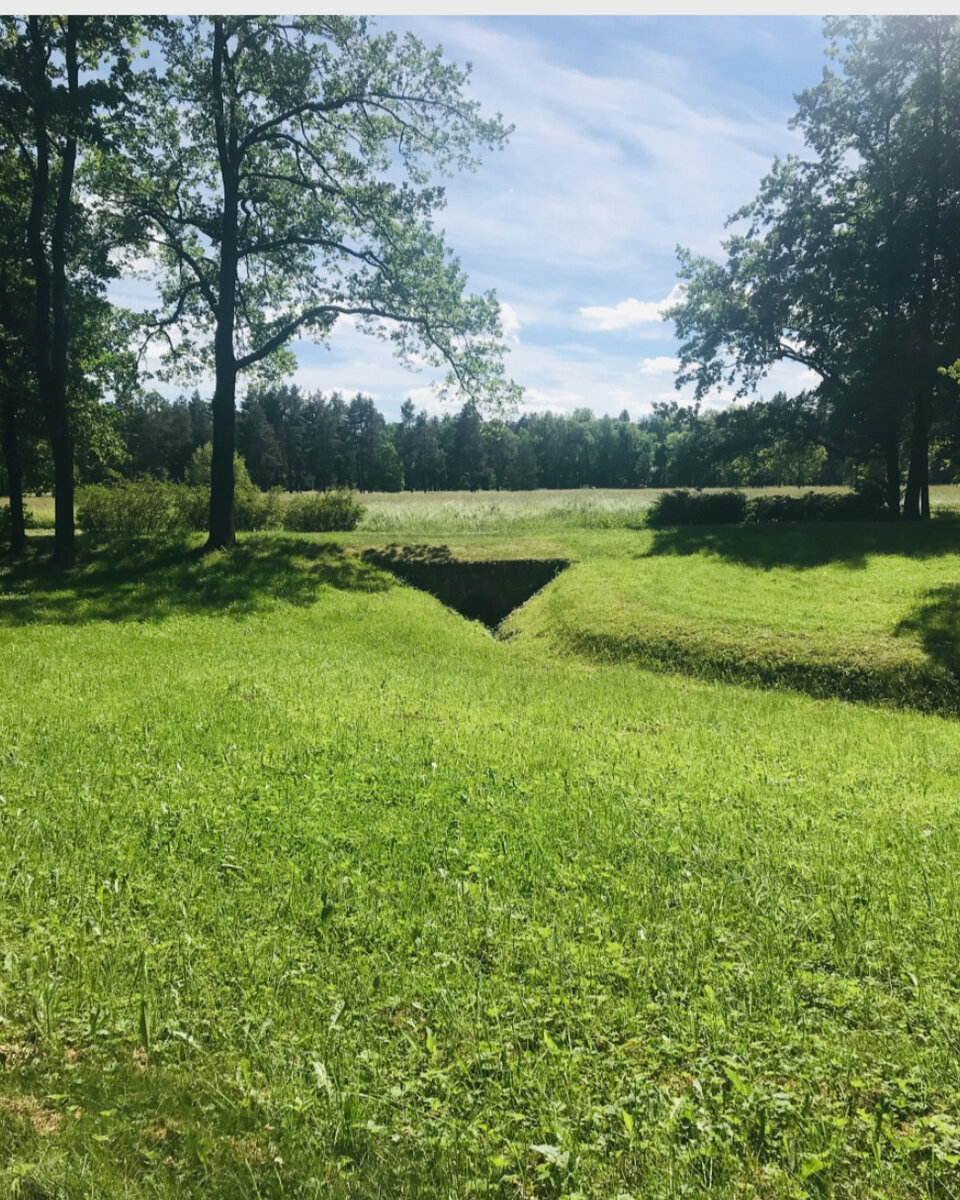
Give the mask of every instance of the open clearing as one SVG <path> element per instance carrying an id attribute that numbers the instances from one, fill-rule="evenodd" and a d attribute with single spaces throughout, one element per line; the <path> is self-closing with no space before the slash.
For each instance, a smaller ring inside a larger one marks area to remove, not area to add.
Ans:
<path id="1" fill-rule="evenodd" d="M 601 529 L 590 515 L 475 520 L 465 498 L 458 523 L 435 512 L 338 537 L 249 536 L 232 556 L 186 557 L 184 543 L 90 553 L 70 576 L 55 576 L 32 559 L 0 580 L 0 1195 L 28 1197 L 636 1197 L 956 1196 L 960 1190 L 960 739 L 949 691 L 956 678 L 960 530 L 946 518 L 921 531 L 876 525 L 653 532 L 631 529 L 628 507 Z M 387 542 L 444 544 L 458 558 L 565 558 L 574 564 L 507 622 L 498 639 L 358 555 Z"/>

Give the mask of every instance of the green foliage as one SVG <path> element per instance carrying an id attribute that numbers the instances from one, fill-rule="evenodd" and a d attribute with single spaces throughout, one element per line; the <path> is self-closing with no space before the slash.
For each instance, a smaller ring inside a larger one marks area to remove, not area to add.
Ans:
<path id="1" fill-rule="evenodd" d="M 280 528 L 283 520 L 283 505 L 280 489 L 276 488 L 264 493 L 254 488 L 243 490 L 237 490 L 235 494 L 234 512 L 235 528 L 240 531 L 254 531 Z"/>
<path id="2" fill-rule="evenodd" d="M 289 498 L 284 505 L 282 522 L 285 529 L 300 532 L 317 532 L 350 531 L 356 528 L 365 511 L 355 494 L 347 489 L 337 489 L 321 493 L 296 495 Z"/>
<path id="3" fill-rule="evenodd" d="M 652 528 L 664 528 L 669 526 L 785 522 L 862 521 L 885 519 L 889 515 L 884 506 L 882 493 L 873 488 L 848 492 L 820 493 L 809 491 L 801 495 L 775 494 L 749 497 L 738 491 L 691 493 L 683 489 L 661 494 L 646 511 L 646 524 Z"/>
<path id="4" fill-rule="evenodd" d="M 677 525 L 696 524 L 734 524 L 744 521 L 747 515 L 747 499 L 744 493 L 737 491 L 703 492 L 694 493 L 682 489 L 661 494 L 646 512 L 646 523 L 654 528 Z"/>
<path id="5" fill-rule="evenodd" d="M 752 498 L 748 502 L 746 519 L 755 523 L 776 522 L 864 521 L 884 519 L 890 515 L 884 508 L 882 496 L 873 491 L 867 492 L 854 491 L 849 493 L 829 494 L 809 492 L 801 496 L 760 496 Z"/>
<path id="6" fill-rule="evenodd" d="M 151 481 L 147 483 L 128 482 L 109 485 L 89 485 L 77 490 L 77 522 L 82 530 L 97 539 L 113 539 L 168 534 L 181 526 L 180 517 L 175 500 L 175 490 L 172 486 Z"/>
<path id="7" fill-rule="evenodd" d="M 208 525 L 210 499 L 209 486 L 141 481 L 87 486 L 78 490 L 77 521 L 83 530 L 98 539 L 124 538 L 169 534 L 176 531 L 203 531 Z M 263 493 L 250 484 L 237 489 L 235 500 L 236 529 L 246 532 L 284 528 L 302 530 L 354 529 L 362 513 L 353 493 L 343 490 L 314 497 L 307 496 L 285 499 L 278 488 Z M 192 464 L 195 477 L 203 471 L 203 455 L 200 451 Z"/>
<path id="8" fill-rule="evenodd" d="M 209 489 L 211 482 L 212 443 L 207 442 L 194 450 L 184 472 L 184 482 L 188 487 Z M 256 490 L 243 459 L 239 454 L 234 454 L 234 484 L 236 493 L 252 492 Z"/>

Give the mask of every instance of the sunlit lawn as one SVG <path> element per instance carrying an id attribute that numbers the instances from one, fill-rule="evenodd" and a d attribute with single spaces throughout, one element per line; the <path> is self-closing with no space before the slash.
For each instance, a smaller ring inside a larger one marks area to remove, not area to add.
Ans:
<path id="1" fill-rule="evenodd" d="M 371 541 L 425 541 L 429 513 L 409 528 L 329 538 L 247 537 L 236 554 L 197 560 L 183 543 L 84 553 L 75 573 L 55 576 L 35 556 L 0 579 L 0 1196 L 42 1197 L 406 1197 L 951 1196 L 960 1167 L 960 818 L 960 741 L 954 719 L 645 671 L 573 645 L 571 629 L 645 638 L 654 619 L 699 626 L 747 656 L 763 629 L 788 634 L 791 646 L 901 644 L 933 662 L 920 628 L 896 632 L 932 590 L 960 579 L 946 520 L 909 547 L 892 530 L 735 531 L 673 536 L 535 517 L 494 532 L 451 530 L 450 546 L 494 558 L 559 545 L 575 564 L 514 617 L 500 640 L 356 557 Z"/>

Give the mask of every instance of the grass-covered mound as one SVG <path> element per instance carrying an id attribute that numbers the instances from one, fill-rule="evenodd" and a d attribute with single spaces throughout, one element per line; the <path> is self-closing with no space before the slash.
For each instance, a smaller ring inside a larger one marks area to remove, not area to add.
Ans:
<path id="1" fill-rule="evenodd" d="M 524 635 L 502 642 L 327 540 L 250 538 L 235 555 L 192 558 L 183 546 L 139 547 L 134 562 L 98 560 L 59 576 L 29 561 L 0 584 L 0 1196 L 43 1197 L 569 1197 L 950 1195 L 960 1164 L 960 988 L 960 746 L 955 721 L 703 682 L 555 655 Z M 581 543 L 581 561 L 533 602 L 534 609 L 605 558 Z"/>
<path id="2" fill-rule="evenodd" d="M 732 681 L 801 690 L 816 696 L 895 703 L 929 711 L 960 713 L 960 524 L 944 518 L 926 526 L 862 524 L 745 526 L 661 530 L 636 535 L 630 550 L 621 539 L 595 543 L 593 551 L 508 624 L 509 629 L 569 653 Z"/>

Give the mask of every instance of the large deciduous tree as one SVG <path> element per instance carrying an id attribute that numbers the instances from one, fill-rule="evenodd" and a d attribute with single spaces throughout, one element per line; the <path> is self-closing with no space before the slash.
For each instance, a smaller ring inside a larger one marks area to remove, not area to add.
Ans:
<path id="1" fill-rule="evenodd" d="M 0 24 L 0 126 L 5 150 L 14 152 L 29 181 L 29 202 L 24 231 L 33 292 L 31 343 L 39 402 L 44 415 L 54 463 L 55 518 L 54 557 L 68 566 L 74 557 L 74 457 L 76 433 L 71 403 L 71 359 L 74 380 L 84 373 L 77 363 L 89 301 L 102 293 L 104 280 L 114 272 L 109 253 L 114 243 L 103 222 L 111 216 L 98 202 L 95 186 L 78 187 L 79 178 L 112 148 L 117 116 L 128 101 L 130 45 L 136 34 L 136 22 L 124 17 L 42 16 L 5 17 Z"/>
<path id="2" fill-rule="evenodd" d="M 886 465 L 888 505 L 895 514 L 900 504 L 902 441 L 909 444 L 904 517 L 929 516 L 928 466 L 931 422 L 945 388 L 938 368 L 956 359 L 960 342 L 960 19 L 944 17 L 827 19 L 824 29 L 841 72 L 826 71 L 820 84 L 800 94 L 794 123 L 802 130 L 811 155 L 776 163 L 754 200 L 730 220 L 748 219 L 748 232 L 727 238 L 725 264 L 680 252 L 686 298 L 670 312 L 682 342 L 679 382 L 695 382 L 698 396 L 724 382 L 749 391 L 775 361 L 792 360 L 811 368 L 820 380 L 808 397 L 826 416 L 829 429 L 858 458 L 880 457 Z"/>
<path id="3" fill-rule="evenodd" d="M 393 342 L 400 356 L 447 367 L 449 386 L 486 399 L 506 399 L 517 390 L 504 377 L 499 309 L 493 295 L 466 296 L 465 277 L 431 220 L 443 201 L 442 189 L 431 184 L 434 174 L 475 167 L 478 148 L 500 146 L 508 133 L 498 118 L 486 120 L 466 94 L 467 74 L 411 36 L 371 35 L 364 20 L 345 17 L 242 17 L 177 19 L 166 31 L 153 122 L 121 182 L 125 203 L 135 203 L 153 233 L 164 267 L 164 312 L 158 316 L 157 330 L 177 331 L 176 357 L 181 367 L 204 366 L 215 375 L 209 549 L 233 544 L 233 470 L 238 377 L 282 360 L 292 339 L 305 334 L 323 340 L 341 317 Z"/>

